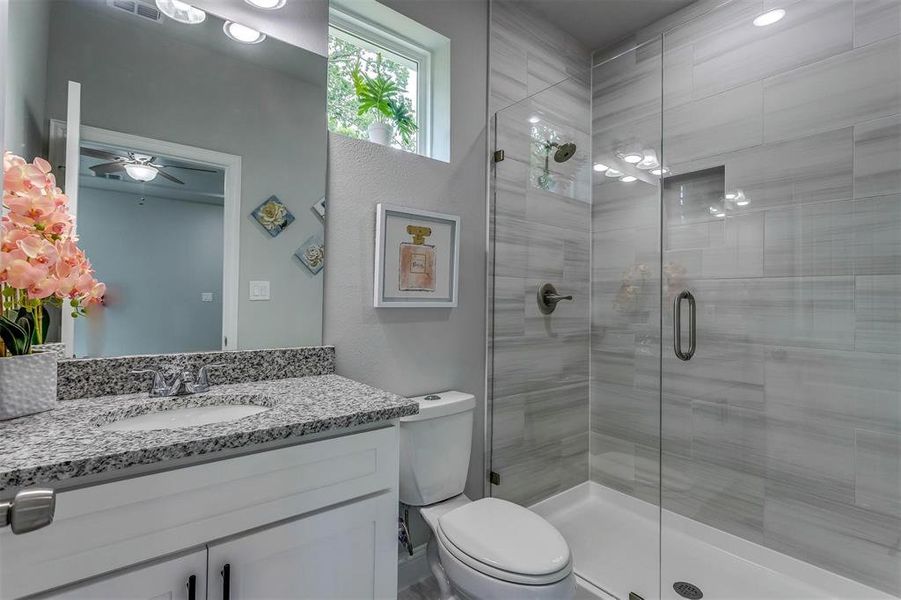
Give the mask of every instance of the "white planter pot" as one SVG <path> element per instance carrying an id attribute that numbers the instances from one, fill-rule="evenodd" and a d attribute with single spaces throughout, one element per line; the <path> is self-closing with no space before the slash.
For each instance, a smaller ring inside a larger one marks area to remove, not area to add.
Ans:
<path id="1" fill-rule="evenodd" d="M 389 123 L 373 122 L 368 126 L 369 141 L 382 145 L 389 145 L 393 134 L 393 128 Z"/>
<path id="2" fill-rule="evenodd" d="M 32 414 L 52 409 L 57 406 L 57 372 L 58 354 L 54 352 L 39 352 L 28 355 L 7 357 L 0 358 L 0 421 Z"/>

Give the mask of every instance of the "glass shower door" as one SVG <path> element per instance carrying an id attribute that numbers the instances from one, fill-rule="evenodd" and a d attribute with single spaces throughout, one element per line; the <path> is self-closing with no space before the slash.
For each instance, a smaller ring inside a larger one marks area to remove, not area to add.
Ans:
<path id="1" fill-rule="evenodd" d="M 495 118 L 496 147 L 504 156 L 494 164 L 492 223 L 491 399 L 492 403 L 491 466 L 496 475 L 490 495 L 528 506 L 576 486 L 588 478 L 588 333 L 590 180 L 589 105 L 587 80 L 569 79 L 498 112 Z M 551 283 L 560 295 L 572 298 L 559 301 L 551 314 L 543 313 L 537 301 L 539 286 Z"/>
<path id="2" fill-rule="evenodd" d="M 592 495 L 587 504 L 593 509 L 581 525 L 582 535 L 572 535 L 578 574 L 617 598 L 628 599 L 631 593 L 647 600 L 657 597 L 658 579 L 660 464 L 660 326 L 661 254 L 660 250 L 661 48 L 659 38 L 620 54 L 596 62 L 592 74 L 592 206 L 591 300 L 590 487 Z"/>
<path id="3" fill-rule="evenodd" d="M 661 596 L 725 598 L 882 598 L 901 596 L 901 304 L 901 9 L 897 2 L 793 2 L 774 13 L 775 3 L 736 0 L 667 32 L 663 37 L 662 154 L 662 251 Z"/>

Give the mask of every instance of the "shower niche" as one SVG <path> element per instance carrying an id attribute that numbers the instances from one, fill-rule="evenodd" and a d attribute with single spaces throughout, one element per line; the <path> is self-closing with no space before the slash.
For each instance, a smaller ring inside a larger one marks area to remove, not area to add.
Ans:
<path id="1" fill-rule="evenodd" d="M 724 218 L 726 213 L 725 166 L 719 166 L 710 168 L 666 177 L 663 180 L 663 199 L 671 224 L 690 224 L 706 222 Z"/>

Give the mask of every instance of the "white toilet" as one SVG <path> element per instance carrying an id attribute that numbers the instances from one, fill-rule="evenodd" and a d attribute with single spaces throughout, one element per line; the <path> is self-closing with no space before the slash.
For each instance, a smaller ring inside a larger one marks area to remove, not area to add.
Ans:
<path id="1" fill-rule="evenodd" d="M 419 402 L 420 414 L 402 418 L 400 428 L 400 502 L 417 508 L 433 534 L 428 545 L 429 565 L 441 588 L 441 600 L 456 598 L 538 600 L 566 600 L 572 598 L 575 588 L 571 554 L 567 542 L 555 528 L 541 517 L 525 508 L 504 500 L 492 498 L 471 501 L 463 493 L 469 465 L 475 398 L 471 395 L 455 391 L 414 398 Z"/>

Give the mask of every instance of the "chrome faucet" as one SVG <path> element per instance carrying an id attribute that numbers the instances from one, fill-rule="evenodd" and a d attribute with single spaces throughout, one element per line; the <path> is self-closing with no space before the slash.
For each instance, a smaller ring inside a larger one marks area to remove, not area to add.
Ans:
<path id="1" fill-rule="evenodd" d="M 222 364 L 212 364 L 199 367 L 196 377 L 188 371 L 184 370 L 174 376 L 171 380 L 167 380 L 163 373 L 154 369 L 135 370 L 130 373 L 138 375 L 153 374 L 153 380 L 150 395 L 154 397 L 181 396 L 205 392 L 210 389 L 209 369 L 226 366 Z"/>

